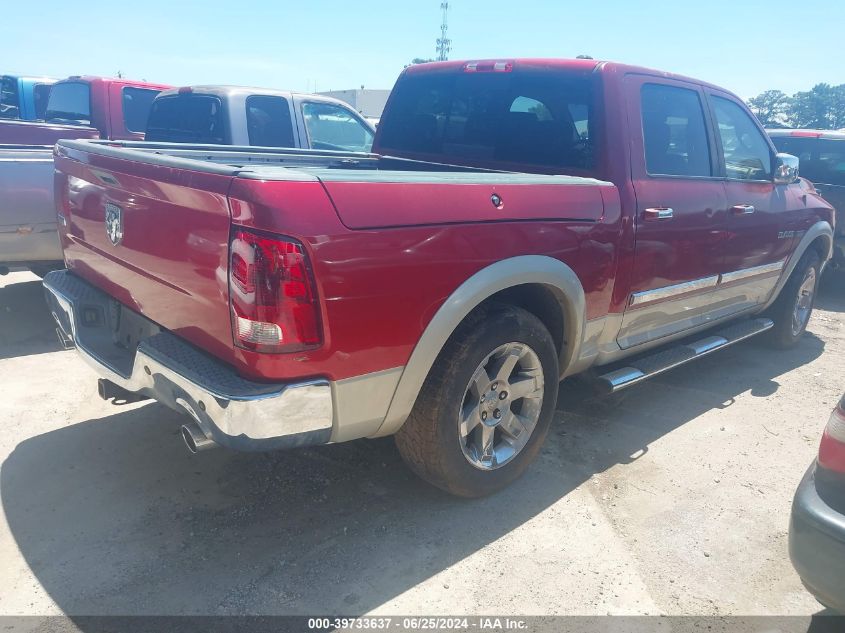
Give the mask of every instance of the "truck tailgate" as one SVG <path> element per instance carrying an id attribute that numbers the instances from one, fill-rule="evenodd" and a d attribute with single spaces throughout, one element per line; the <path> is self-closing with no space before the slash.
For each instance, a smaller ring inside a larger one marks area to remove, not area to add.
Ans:
<path id="1" fill-rule="evenodd" d="M 231 352 L 232 342 L 227 279 L 230 216 L 226 196 L 231 180 L 231 175 L 193 171 L 164 165 L 151 165 L 73 150 L 58 146 L 56 158 L 56 196 L 65 221 L 62 237 L 68 267 L 127 306 L 212 353 L 224 357 Z"/>

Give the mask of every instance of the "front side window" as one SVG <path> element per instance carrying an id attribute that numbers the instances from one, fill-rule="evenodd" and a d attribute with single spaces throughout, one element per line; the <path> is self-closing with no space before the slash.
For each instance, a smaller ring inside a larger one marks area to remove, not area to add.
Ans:
<path id="1" fill-rule="evenodd" d="M 712 165 L 703 108 L 698 93 L 693 90 L 660 84 L 644 84 L 641 95 L 642 123 L 647 172 L 651 175 L 662 175 L 696 177 L 712 177 Z"/>
<path id="2" fill-rule="evenodd" d="M 278 147 L 291 148 L 295 146 L 289 101 L 283 97 L 271 96 L 251 95 L 246 100 L 246 115 L 249 143 L 252 146 Z"/>
<path id="3" fill-rule="evenodd" d="M 720 136 L 727 178 L 743 180 L 772 180 L 772 158 L 769 146 L 760 130 L 745 110 L 733 101 L 719 97 L 712 97 L 714 112 Z"/>
<path id="4" fill-rule="evenodd" d="M 0 118 L 5 119 L 16 119 L 20 118 L 20 109 L 17 78 L 4 76 L 0 80 Z"/>
<path id="5" fill-rule="evenodd" d="M 389 152 L 424 155 L 428 159 L 446 163 L 535 166 L 560 172 L 592 169 L 595 164 L 595 112 L 592 80 L 579 75 L 525 72 L 472 72 L 407 75 L 398 82 L 392 94 L 389 114 L 380 124 L 380 145 Z"/>
<path id="6" fill-rule="evenodd" d="M 145 132 L 150 111 L 153 101 L 160 91 L 151 89 L 146 89 L 130 87 L 124 87 L 122 91 L 123 111 L 124 124 L 127 130 L 131 132 Z"/>
<path id="7" fill-rule="evenodd" d="M 34 86 L 34 100 L 36 119 L 41 120 L 45 118 L 50 92 L 51 92 L 52 84 L 43 84 L 39 83 Z"/>
<path id="8" fill-rule="evenodd" d="M 310 143 L 312 149 L 336 150 L 362 152 L 369 152 L 373 142 L 373 135 L 371 131 L 364 123 L 345 108 L 331 103 L 313 102 L 307 102 L 302 104 L 302 111 Z"/>
<path id="9" fill-rule="evenodd" d="M 79 82 L 56 83 L 51 89 L 45 116 L 46 120 L 62 123 L 85 125 L 91 125 L 90 93 L 88 84 Z"/>
<path id="10" fill-rule="evenodd" d="M 145 141 L 211 144 L 227 144 L 221 101 L 217 97 L 206 95 L 197 95 L 188 93 L 158 98 L 152 103 L 146 130 Z"/>

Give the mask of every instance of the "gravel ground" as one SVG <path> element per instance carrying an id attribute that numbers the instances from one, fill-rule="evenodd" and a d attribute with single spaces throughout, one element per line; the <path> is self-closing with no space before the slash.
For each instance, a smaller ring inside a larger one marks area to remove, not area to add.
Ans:
<path id="1" fill-rule="evenodd" d="M 827 277 L 808 335 L 794 351 L 774 352 L 751 340 L 611 397 L 597 398 L 576 380 L 562 384 L 558 417 L 539 460 L 524 478 L 500 494 L 478 501 L 455 500 L 419 481 L 404 467 L 389 439 L 262 455 L 215 451 L 190 456 L 179 437 L 180 416 L 153 402 L 114 407 L 97 398 L 95 376 L 73 353 L 60 350 L 36 277 L 21 272 L 0 278 L 0 499 L 0 614 L 309 614 L 326 612 L 401 614 L 812 614 L 822 609 L 802 588 L 787 557 L 787 526 L 792 493 L 815 454 L 821 431 L 845 383 L 845 278 Z"/>

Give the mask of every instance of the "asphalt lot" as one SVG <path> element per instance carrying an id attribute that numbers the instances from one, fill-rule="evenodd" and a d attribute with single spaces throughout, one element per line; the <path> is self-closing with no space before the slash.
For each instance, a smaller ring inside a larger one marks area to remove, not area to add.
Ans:
<path id="1" fill-rule="evenodd" d="M 0 614 L 458 614 L 813 614 L 822 609 L 803 589 L 786 556 L 788 516 L 793 491 L 815 454 L 821 431 L 845 383 L 845 277 L 827 277 L 809 333 L 795 350 L 776 353 L 751 340 L 611 397 L 597 398 L 577 380 L 562 384 L 558 417 L 540 459 L 524 478 L 499 495 L 476 501 L 456 500 L 420 482 L 403 466 L 390 438 L 265 455 L 215 451 L 190 456 L 179 437 L 180 416 L 152 402 L 115 407 L 97 398 L 95 375 L 71 352 L 60 350 L 36 277 L 21 272 L 0 278 L 0 500 Z"/>

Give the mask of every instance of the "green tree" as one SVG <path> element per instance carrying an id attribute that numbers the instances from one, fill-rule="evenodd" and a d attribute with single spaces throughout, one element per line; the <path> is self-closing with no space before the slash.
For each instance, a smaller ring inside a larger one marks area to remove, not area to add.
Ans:
<path id="1" fill-rule="evenodd" d="M 802 128 L 837 129 L 845 126 L 845 84 L 836 86 L 824 83 L 815 85 L 811 90 L 797 93 L 792 98 L 792 115 L 794 126 Z"/>
<path id="2" fill-rule="evenodd" d="M 786 94 L 779 90 L 768 90 L 749 100 L 748 105 L 764 127 L 781 127 L 790 125 L 789 117 L 791 108 L 791 98 Z"/>
<path id="3" fill-rule="evenodd" d="M 432 58 L 417 58 L 419 57 L 412 59 L 410 63 L 405 65 L 404 68 L 406 68 L 412 65 L 413 65 L 432 62 L 437 61 Z"/>

